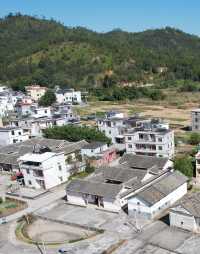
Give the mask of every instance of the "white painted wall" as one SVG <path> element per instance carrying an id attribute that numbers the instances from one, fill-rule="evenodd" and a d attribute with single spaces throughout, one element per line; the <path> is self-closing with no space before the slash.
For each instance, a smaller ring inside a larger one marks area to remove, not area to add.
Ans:
<path id="1" fill-rule="evenodd" d="M 51 157 L 47 160 L 43 162 L 42 162 L 41 166 L 37 167 L 28 167 L 29 171 L 29 173 L 27 173 L 27 167 L 20 163 L 20 168 L 24 176 L 25 185 L 29 187 L 33 187 L 34 188 L 39 189 L 42 187 L 37 183 L 37 179 L 42 180 L 43 180 L 45 185 L 45 189 L 49 189 L 58 185 L 68 180 L 69 174 L 69 172 L 66 167 L 65 162 L 64 154 L 62 152 L 61 154 L 57 154 Z M 38 169 L 43 171 L 43 176 L 35 176 L 33 171 Z M 59 164 L 61 167 L 61 169 L 59 169 Z M 63 178 L 61 180 L 60 176 L 61 177 Z M 28 182 L 31 181 L 31 184 Z"/>
<path id="2" fill-rule="evenodd" d="M 126 152 L 136 154 L 140 152 L 140 153 L 147 154 L 151 153 L 154 154 L 159 157 L 160 156 L 165 157 L 172 158 L 174 154 L 174 131 L 172 131 L 165 133 L 161 134 L 156 132 L 142 131 L 137 131 L 137 132 L 125 134 L 125 138 Z M 156 149 L 155 150 L 140 148 L 139 150 L 136 146 L 136 144 L 155 145 Z M 139 134 L 143 134 L 148 136 L 148 140 L 144 140 L 139 138 Z M 151 140 L 150 135 L 151 134 L 155 135 L 155 141 Z"/>
<path id="3" fill-rule="evenodd" d="M 172 205 L 181 198 L 187 193 L 187 183 L 185 183 L 179 187 L 168 195 L 162 199 L 158 202 L 151 206 L 147 203 L 139 198 L 137 195 L 134 197 L 129 199 L 128 202 L 128 212 L 129 214 L 133 214 L 135 213 L 134 209 L 135 209 L 137 213 L 146 214 L 147 214 L 152 218 L 159 214 L 160 213 L 165 209 L 171 206 Z M 138 203 L 139 201 L 139 205 Z"/>
<path id="4" fill-rule="evenodd" d="M 91 157 L 103 152 L 104 150 L 105 152 L 108 148 L 107 144 L 103 144 L 105 145 L 98 147 L 95 149 L 81 149 L 81 153 L 83 157 L 84 156 Z"/>

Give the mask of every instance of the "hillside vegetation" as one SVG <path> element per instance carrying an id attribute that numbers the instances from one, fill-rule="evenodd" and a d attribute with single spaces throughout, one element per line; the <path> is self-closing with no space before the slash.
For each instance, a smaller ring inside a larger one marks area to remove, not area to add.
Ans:
<path id="1" fill-rule="evenodd" d="M 82 27 L 78 27 L 74 28 L 66 27 L 56 21 L 36 18 L 19 14 L 14 15 L 10 14 L 8 16 L 0 20 L 0 82 L 8 84 L 15 89 L 21 89 L 29 83 L 38 83 L 50 87 L 57 85 L 91 89 L 98 87 L 109 88 L 124 82 L 146 83 L 161 82 L 170 81 L 185 80 L 200 81 L 200 39 L 196 36 L 190 35 L 178 30 L 167 27 L 163 29 L 149 30 L 138 33 L 130 33 L 119 30 L 114 30 L 107 33 L 97 33 Z M 158 73 L 158 67 L 168 67 L 163 73 Z"/>

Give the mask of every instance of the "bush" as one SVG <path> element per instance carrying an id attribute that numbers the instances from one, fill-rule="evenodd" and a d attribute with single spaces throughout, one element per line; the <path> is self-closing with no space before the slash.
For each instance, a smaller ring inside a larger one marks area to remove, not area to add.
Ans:
<path id="1" fill-rule="evenodd" d="M 95 170 L 95 168 L 88 163 L 86 165 L 85 172 L 89 174 L 93 173 Z"/>
<path id="2" fill-rule="evenodd" d="M 174 161 L 174 169 L 179 171 L 190 178 L 193 177 L 194 170 L 193 161 L 192 157 L 188 156 L 183 156 L 181 157 L 176 157 Z"/>
<path id="3" fill-rule="evenodd" d="M 56 97 L 53 91 L 49 89 L 48 89 L 44 95 L 40 98 L 39 103 L 40 106 L 44 106 L 44 107 L 46 106 L 50 106 L 54 103 L 56 102 Z"/>
<path id="4" fill-rule="evenodd" d="M 198 145 L 200 142 L 200 134 L 196 132 L 195 132 L 191 133 L 191 134 L 189 138 L 189 143 L 192 145 Z"/>
<path id="5" fill-rule="evenodd" d="M 109 144 L 111 143 L 111 140 L 107 137 L 106 137 L 104 133 L 93 127 L 81 126 L 69 125 L 65 125 L 67 126 L 56 126 L 52 128 L 45 129 L 44 132 L 44 136 L 47 138 L 60 139 L 64 139 L 69 141 L 74 142 L 82 140 L 85 140 L 89 142 L 96 141 L 100 141 Z"/>

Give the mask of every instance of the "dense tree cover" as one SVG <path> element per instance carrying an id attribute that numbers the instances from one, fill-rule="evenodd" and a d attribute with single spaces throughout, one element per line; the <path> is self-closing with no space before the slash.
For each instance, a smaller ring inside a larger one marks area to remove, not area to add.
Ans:
<path id="1" fill-rule="evenodd" d="M 200 134 L 196 132 L 192 132 L 190 135 L 189 139 L 189 143 L 192 145 L 196 145 L 200 144 Z"/>
<path id="2" fill-rule="evenodd" d="M 85 140 L 89 142 L 96 141 L 100 141 L 109 144 L 111 143 L 111 140 L 105 136 L 106 135 L 93 127 L 81 126 L 69 125 L 67 125 L 65 126 L 49 128 L 44 130 L 44 136 L 47 138 L 60 139 L 64 139 L 73 142 L 79 141 L 84 139 Z"/>
<path id="3" fill-rule="evenodd" d="M 165 98 L 165 96 L 162 90 L 149 88 L 141 87 L 143 88 L 129 87 L 122 88 L 120 87 L 116 87 L 108 89 L 103 88 L 95 89 L 91 90 L 92 94 L 99 98 L 99 100 L 107 101 L 124 100 L 130 100 L 142 98 L 144 97 L 149 98 L 153 100 L 161 100 Z"/>
<path id="4" fill-rule="evenodd" d="M 193 161 L 192 157 L 184 155 L 184 156 L 179 157 L 175 158 L 174 163 L 174 169 L 179 171 L 183 173 L 185 175 L 191 178 L 192 177 L 193 177 L 194 170 Z"/>
<path id="5" fill-rule="evenodd" d="M 0 82 L 7 83 L 11 85 L 14 89 L 22 89 L 28 83 L 34 82 L 51 87 L 56 85 L 88 88 L 102 86 L 106 88 L 110 88 L 121 82 L 151 82 L 155 80 L 164 81 L 173 81 L 181 79 L 186 80 L 200 81 L 200 38 L 187 34 L 179 30 L 167 27 L 163 29 L 148 30 L 140 33 L 130 33 L 122 31 L 118 29 L 107 33 L 97 33 L 87 29 L 79 27 L 74 28 L 66 27 L 57 22 L 43 18 L 32 17 L 19 14 L 9 14 L 8 16 L 0 20 Z M 167 71 L 162 73 L 158 73 L 158 67 L 167 67 Z M 152 94 L 153 97 L 158 95 Z"/>
<path id="6" fill-rule="evenodd" d="M 49 88 L 41 98 L 40 97 L 39 104 L 41 106 L 50 106 L 54 103 L 56 102 L 56 97 L 54 92 L 50 89 Z"/>

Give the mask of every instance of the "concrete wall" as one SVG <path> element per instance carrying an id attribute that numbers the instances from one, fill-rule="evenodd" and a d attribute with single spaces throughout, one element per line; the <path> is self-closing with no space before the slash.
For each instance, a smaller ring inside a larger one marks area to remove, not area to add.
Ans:
<path id="1" fill-rule="evenodd" d="M 147 213 L 151 219 L 163 212 L 163 210 L 167 209 L 168 208 L 182 197 L 187 193 L 187 183 L 185 183 L 179 187 L 168 195 L 156 203 L 152 205 L 151 205 L 140 199 L 137 195 L 134 197 L 128 200 L 128 212 L 131 216 L 131 214 L 135 214 L 135 209 L 136 211 L 136 212 L 142 215 L 143 214 L 146 216 Z"/>
<path id="2" fill-rule="evenodd" d="M 194 217 L 189 215 L 190 214 L 185 214 L 179 213 L 175 211 L 170 211 L 170 226 L 173 226 L 195 232 L 197 227 L 195 222 L 195 218 Z"/>
<path id="3" fill-rule="evenodd" d="M 98 153 L 102 153 L 104 151 L 108 149 L 108 147 L 106 143 L 105 145 L 98 147 L 94 149 L 81 149 L 81 153 L 84 157 L 84 155 L 90 157 L 97 155 Z"/>
<path id="4" fill-rule="evenodd" d="M 126 134 L 125 136 L 126 152 L 136 154 L 140 153 L 147 154 L 154 154 L 154 155 L 159 157 L 159 156 L 172 158 L 174 154 L 174 132 L 172 131 L 165 133 L 161 134 L 156 132 L 144 131 L 139 131 L 134 133 Z M 139 134 L 147 135 L 147 139 L 145 140 L 139 138 Z M 147 148 L 143 148 L 141 147 L 139 148 L 135 145 L 145 145 L 146 147 Z M 150 134 L 154 135 L 156 139 L 152 140 L 151 139 Z M 150 146 L 155 146 L 155 149 L 151 149 Z"/>
<path id="5" fill-rule="evenodd" d="M 45 189 L 49 189 L 58 185 L 68 180 L 69 174 L 69 173 L 66 167 L 65 162 L 64 154 L 59 154 L 55 156 L 54 156 L 47 160 L 43 162 L 41 166 L 37 168 L 38 167 L 29 167 L 29 173 L 27 173 L 27 169 L 26 171 L 27 166 L 20 165 L 21 170 L 24 176 L 25 185 L 29 187 L 39 189 L 43 187 L 38 183 L 38 179 L 44 182 L 44 187 Z M 36 176 L 34 173 L 35 169 L 36 171 L 37 169 L 43 171 L 43 176 Z"/>
<path id="6" fill-rule="evenodd" d="M 195 111 L 191 113 L 191 121 L 192 131 L 200 131 L 200 111 L 196 111 L 195 113 Z"/>

